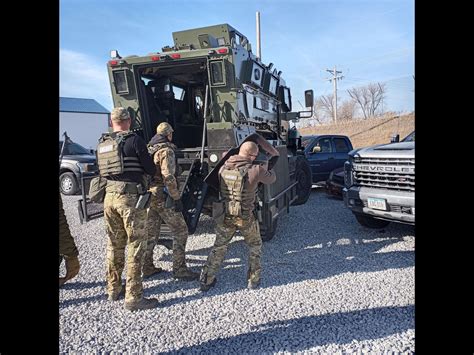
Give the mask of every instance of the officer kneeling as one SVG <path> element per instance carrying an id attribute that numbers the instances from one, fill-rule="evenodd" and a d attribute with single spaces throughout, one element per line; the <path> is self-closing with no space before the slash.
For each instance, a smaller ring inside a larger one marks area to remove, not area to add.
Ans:
<path id="1" fill-rule="evenodd" d="M 261 274 L 261 250 L 262 242 L 258 222 L 254 214 L 254 205 L 259 183 L 268 184 L 275 182 L 276 176 L 274 170 L 268 170 L 266 165 L 252 164 L 260 152 L 257 143 L 249 141 L 242 144 L 237 155 L 231 156 L 219 170 L 219 182 L 220 196 L 224 203 L 222 217 L 216 216 L 216 240 L 200 276 L 200 291 L 207 291 L 216 284 L 216 276 L 222 263 L 229 244 L 237 229 L 240 230 L 249 249 L 249 268 L 247 274 L 248 288 L 253 289 L 259 286 Z M 257 142 L 271 157 L 279 157 L 279 152 L 262 137 L 258 135 Z"/>

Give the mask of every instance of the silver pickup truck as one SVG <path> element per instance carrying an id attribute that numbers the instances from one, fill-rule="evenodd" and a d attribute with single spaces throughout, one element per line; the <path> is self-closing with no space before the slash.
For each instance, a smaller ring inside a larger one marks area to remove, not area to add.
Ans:
<path id="1" fill-rule="evenodd" d="M 415 132 L 413 132 L 399 143 L 397 138 L 392 138 L 392 143 L 356 149 L 349 152 L 349 159 L 344 166 L 344 181 L 343 196 L 345 205 L 353 212 L 358 222 L 365 227 L 374 228 L 383 228 L 391 222 L 395 222 L 415 225 Z"/>

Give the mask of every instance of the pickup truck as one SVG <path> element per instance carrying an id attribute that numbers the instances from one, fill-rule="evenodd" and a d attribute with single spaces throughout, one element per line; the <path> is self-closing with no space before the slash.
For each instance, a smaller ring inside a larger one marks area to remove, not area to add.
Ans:
<path id="1" fill-rule="evenodd" d="M 302 145 L 304 148 L 304 153 L 310 165 L 313 185 L 319 182 L 325 182 L 329 177 L 331 172 L 344 166 L 344 164 L 349 158 L 348 154 L 353 148 L 351 141 L 347 136 L 339 135 L 313 135 L 302 137 Z"/>
<path id="2" fill-rule="evenodd" d="M 345 205 L 351 210 L 360 224 L 369 228 L 383 228 L 391 222 L 395 222 L 414 225 L 415 220 L 415 133 L 414 131 L 398 143 L 398 135 L 393 137 L 391 143 L 373 146 L 354 150 L 349 153 L 349 159 L 344 166 L 344 180 L 343 197 Z"/>
<path id="3" fill-rule="evenodd" d="M 78 193 L 81 189 L 82 176 L 96 175 L 98 172 L 98 167 L 96 161 L 96 157 L 92 151 L 85 148 L 77 143 L 75 143 L 69 139 L 66 139 L 66 143 L 64 147 L 63 157 L 61 162 L 59 175 L 60 191 L 65 195 L 73 195 Z M 61 149 L 64 141 L 59 141 L 59 156 L 61 153 Z"/>

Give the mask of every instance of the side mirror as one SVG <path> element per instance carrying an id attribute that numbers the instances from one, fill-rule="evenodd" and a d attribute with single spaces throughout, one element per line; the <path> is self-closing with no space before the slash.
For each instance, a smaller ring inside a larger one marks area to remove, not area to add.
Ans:
<path id="1" fill-rule="evenodd" d="M 95 155 L 95 150 L 94 149 L 90 149 L 90 153 L 93 155 Z"/>
<path id="2" fill-rule="evenodd" d="M 312 153 L 317 153 L 321 152 L 321 147 L 319 146 L 315 146 L 314 148 L 313 146 Z"/>
<path id="3" fill-rule="evenodd" d="M 391 143 L 398 143 L 400 140 L 399 134 L 395 134 L 391 136 L 390 144 Z"/>
<path id="4" fill-rule="evenodd" d="M 312 108 L 314 103 L 314 97 L 313 90 L 306 90 L 305 93 L 305 105 L 307 108 L 310 107 Z"/>

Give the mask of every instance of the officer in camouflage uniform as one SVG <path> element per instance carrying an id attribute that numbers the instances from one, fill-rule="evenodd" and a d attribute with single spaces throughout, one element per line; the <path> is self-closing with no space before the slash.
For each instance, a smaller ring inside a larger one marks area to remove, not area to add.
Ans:
<path id="1" fill-rule="evenodd" d="M 143 269 L 143 276 L 148 277 L 163 270 L 153 265 L 153 250 L 159 236 L 162 219 L 168 225 L 173 235 L 173 278 L 189 281 L 199 279 L 199 274 L 192 271 L 187 268 L 185 257 L 185 250 L 188 237 L 188 231 L 186 223 L 182 214 L 183 205 L 180 199 L 180 194 L 177 183 L 176 172 L 177 167 L 175 153 L 176 146 L 171 143 L 173 130 L 170 124 L 166 122 L 161 122 L 157 128 L 157 134 L 149 141 L 148 148 L 150 153 L 157 168 L 156 173 L 152 181 L 150 190 L 152 195 L 148 213 L 147 225 L 148 243 Z M 173 202 L 170 207 L 165 206 L 166 198 L 172 198 Z M 168 197 L 164 192 L 166 187 Z"/>
<path id="2" fill-rule="evenodd" d="M 66 273 L 64 277 L 59 278 L 59 286 L 61 286 L 67 281 L 73 278 L 78 274 L 80 267 L 78 256 L 78 251 L 73 238 L 70 231 L 63 207 L 62 200 L 59 193 L 59 264 L 61 264 L 63 258 L 65 259 Z"/>
<path id="3" fill-rule="evenodd" d="M 116 301 L 123 293 L 121 277 L 125 264 L 125 247 L 128 246 L 125 293 L 125 308 L 129 310 L 149 309 L 158 306 L 158 299 L 147 299 L 143 297 L 142 275 L 143 257 L 146 247 L 146 233 L 145 228 L 147 212 L 145 208 L 137 209 L 136 205 L 140 195 L 146 192 L 146 174 L 155 175 L 155 166 L 147 150 L 146 143 L 141 137 L 129 131 L 132 122 L 128 112 L 125 108 L 119 107 L 112 111 L 111 118 L 113 133 L 102 134 L 97 150 L 99 170 L 101 175 L 107 179 L 107 183 L 104 204 L 104 217 L 108 236 L 107 245 L 107 290 L 110 301 Z"/>
<path id="4" fill-rule="evenodd" d="M 262 242 L 260 234 L 259 225 L 254 213 L 255 198 L 259 183 L 272 184 L 276 179 L 275 171 L 267 169 L 268 165 L 252 164 L 258 155 L 259 151 L 257 143 L 273 158 L 274 164 L 280 153 L 262 137 L 258 136 L 255 143 L 251 141 L 244 142 L 241 146 L 238 154 L 231 156 L 219 170 L 219 182 L 220 196 L 224 203 L 221 215 L 213 213 L 216 224 L 216 239 L 206 263 L 202 270 L 200 278 L 200 291 L 207 291 L 216 284 L 216 276 L 224 259 L 229 244 L 237 229 L 242 233 L 245 242 L 249 248 L 249 267 L 247 274 L 248 288 L 253 289 L 259 286 L 261 274 L 261 250 Z"/>

